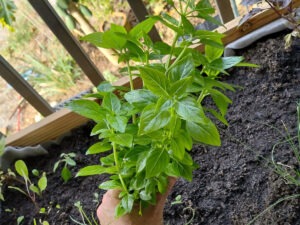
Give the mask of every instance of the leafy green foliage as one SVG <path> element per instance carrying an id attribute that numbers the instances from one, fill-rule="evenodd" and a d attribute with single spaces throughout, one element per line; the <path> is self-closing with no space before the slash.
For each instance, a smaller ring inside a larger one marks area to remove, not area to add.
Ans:
<path id="1" fill-rule="evenodd" d="M 224 49 L 222 42 L 223 35 L 216 32 L 195 30 L 189 19 L 196 16 L 215 22 L 212 16 L 214 11 L 208 0 L 195 1 L 187 0 L 180 2 L 180 7 L 175 10 L 179 15 L 179 21 L 170 15 L 152 16 L 147 19 L 128 32 L 122 27 L 113 24 L 110 31 L 93 33 L 81 39 L 103 48 L 113 48 L 119 55 L 119 60 L 128 65 L 123 71 L 128 74 L 131 90 L 120 90 L 116 92 L 117 88 L 106 82 L 98 86 L 98 93 L 88 96 L 84 99 L 73 101 L 68 106 L 71 110 L 95 121 L 96 125 L 92 130 L 92 135 L 98 135 L 100 141 L 89 148 L 86 154 L 95 154 L 105 152 L 107 156 L 101 157 L 99 165 L 91 165 L 81 169 L 76 176 L 96 175 L 106 173 L 111 174 L 110 179 L 98 186 L 104 190 L 115 189 L 120 191 L 120 203 L 116 209 L 116 217 L 131 212 L 134 202 L 139 202 L 142 207 L 156 202 L 156 193 L 165 193 L 168 182 L 168 176 L 182 177 L 191 182 L 193 170 L 198 167 L 188 152 L 195 142 L 217 146 L 221 144 L 220 136 L 214 121 L 218 120 L 227 125 L 226 116 L 227 109 L 231 101 L 225 94 L 226 91 L 235 91 L 233 86 L 217 80 L 221 74 L 227 74 L 226 69 L 238 65 L 243 61 L 243 57 L 222 57 Z M 171 46 L 163 42 L 153 43 L 147 34 L 158 20 L 163 24 L 175 32 L 175 37 Z M 143 89 L 134 90 L 133 75 L 141 78 L 144 85 Z M 205 45 L 205 54 L 190 47 L 196 43 Z M 211 98 L 215 105 L 210 107 L 203 107 L 204 98 Z M 91 96 L 100 99 L 100 104 L 90 99 Z M 169 4 L 174 7 L 173 1 L 169 0 Z M 165 56 L 166 60 L 161 61 Z"/>
<path id="2" fill-rule="evenodd" d="M 70 171 L 69 167 L 73 167 L 76 166 L 76 161 L 75 163 L 74 159 L 76 156 L 76 154 L 74 153 L 63 153 L 60 155 L 60 159 L 54 164 L 53 172 L 57 172 L 56 171 L 60 164 L 63 164 L 63 167 L 61 171 L 61 176 L 64 181 L 64 182 L 68 182 L 72 177 L 71 171 Z"/>

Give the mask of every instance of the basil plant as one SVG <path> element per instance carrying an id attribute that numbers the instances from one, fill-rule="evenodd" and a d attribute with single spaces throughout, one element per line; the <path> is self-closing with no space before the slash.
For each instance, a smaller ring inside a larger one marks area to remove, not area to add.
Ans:
<path id="1" fill-rule="evenodd" d="M 87 150 L 87 154 L 96 154 L 106 152 L 105 156 L 101 157 L 99 165 L 91 165 L 81 169 L 76 176 L 98 175 L 105 173 L 111 175 L 109 180 L 103 183 L 99 187 L 105 190 L 112 189 L 120 190 L 120 202 L 116 209 L 116 216 L 118 217 L 130 212 L 135 204 L 142 207 L 156 203 L 156 193 L 165 193 L 169 176 L 182 177 L 189 181 L 192 181 L 192 171 L 198 167 L 189 154 L 194 142 L 217 146 L 221 144 L 219 132 L 211 117 L 227 125 L 225 116 L 231 100 L 223 93 L 228 90 L 235 91 L 232 86 L 218 80 L 220 74 L 228 74 L 225 70 L 234 66 L 252 66 L 243 62 L 243 57 L 222 57 L 224 48 L 222 41 L 224 35 L 213 31 L 197 30 L 189 20 L 195 16 L 211 22 L 220 23 L 211 16 L 215 11 L 207 0 L 181 0 L 177 8 L 172 0 L 167 1 L 179 15 L 175 18 L 165 13 L 158 16 L 151 16 L 127 32 L 124 27 L 112 24 L 110 30 L 103 32 L 98 32 L 87 35 L 81 39 L 101 48 L 115 49 L 119 56 L 119 61 L 127 66 L 120 71 L 129 76 L 130 88 L 114 86 L 107 82 L 102 82 L 97 88 L 98 92 L 85 96 L 86 98 L 74 101 L 68 105 L 71 110 L 96 122 L 90 135 L 98 135 L 100 141 L 93 145 Z M 170 45 L 161 41 L 153 43 L 148 33 L 158 21 L 174 32 L 174 39 Z M 203 100 L 210 97 L 215 104 L 213 108 L 203 106 Z M 134 79 L 141 79 L 144 87 L 140 89 L 134 89 Z M 205 54 L 190 46 L 196 44 L 204 46 Z M 101 99 L 99 105 L 95 99 Z"/>

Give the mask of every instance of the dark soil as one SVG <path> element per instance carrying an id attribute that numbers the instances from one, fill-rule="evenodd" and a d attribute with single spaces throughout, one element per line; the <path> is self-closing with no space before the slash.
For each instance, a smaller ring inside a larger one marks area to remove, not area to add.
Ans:
<path id="1" fill-rule="evenodd" d="M 205 147 L 198 145 L 194 146 L 192 153 L 195 160 L 201 167 L 194 172 L 194 179 L 190 183 L 180 178 L 169 197 L 165 210 L 165 224 L 174 225 L 183 225 L 192 219 L 191 225 L 244 225 L 270 205 L 282 197 L 294 194 L 300 193 L 300 189 L 293 185 L 286 184 L 282 178 L 276 175 L 265 159 L 269 159 L 274 144 L 284 138 L 279 132 L 265 124 L 273 126 L 284 132 L 284 124 L 292 135 L 296 135 L 296 103 L 300 98 L 300 52 L 296 45 L 289 51 L 284 50 L 283 34 L 279 34 L 276 38 L 266 38 L 239 52 L 247 61 L 261 65 L 258 69 L 248 68 L 244 69 L 240 68 L 230 71 L 231 75 L 223 79 L 227 82 L 242 87 L 234 93 L 228 93 L 233 102 L 228 111 L 228 117 L 229 127 L 219 126 L 223 142 L 221 148 Z M 48 187 L 44 194 L 42 199 L 38 199 L 38 204 L 47 210 L 47 214 L 39 214 L 35 212 L 34 206 L 25 196 L 10 190 L 5 193 L 6 200 L 2 205 L 1 224 L 5 225 L 16 224 L 17 217 L 21 215 L 25 216 L 24 224 L 32 224 L 32 218 L 46 220 L 52 225 L 63 225 L 76 224 L 70 220 L 70 216 L 81 222 L 80 216 L 74 205 L 75 201 L 80 201 L 87 214 L 94 213 L 103 193 L 97 186 L 105 177 L 75 178 L 64 184 L 59 174 L 51 171 L 61 152 L 77 152 L 76 161 L 79 169 L 88 164 L 97 164 L 98 158 L 88 157 L 84 155 L 87 148 L 97 140 L 89 136 L 91 123 L 81 128 L 74 130 L 71 135 L 63 139 L 60 145 L 53 145 L 49 147 L 49 156 L 31 159 L 27 162 L 31 167 L 46 171 L 48 176 Z M 259 220 L 254 224 L 300 225 L 300 199 L 295 199 L 280 203 L 276 207 L 269 211 Z M 291 150 L 286 144 L 278 148 L 275 157 L 282 163 L 292 165 L 296 162 Z M 170 204 L 178 195 L 182 195 L 182 203 L 175 205 Z M 60 204 L 60 209 L 55 208 L 56 204 Z M 77 169 L 72 169 L 74 175 Z M 10 213 L 3 211 L 11 209 Z M 93 194 L 98 193 L 98 198 Z"/>

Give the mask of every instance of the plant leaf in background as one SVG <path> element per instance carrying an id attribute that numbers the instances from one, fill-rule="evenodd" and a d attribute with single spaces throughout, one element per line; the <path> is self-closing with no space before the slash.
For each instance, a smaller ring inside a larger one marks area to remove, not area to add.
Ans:
<path id="1" fill-rule="evenodd" d="M 15 18 L 14 14 L 16 10 L 16 6 L 13 0 L 0 0 L 0 25 L 1 23 L 3 27 L 8 27 L 11 31 L 12 29 L 12 24 L 15 19 Z"/>
<path id="2" fill-rule="evenodd" d="M 5 145 L 5 136 L 0 133 L 0 156 L 4 153 Z"/>
<path id="3" fill-rule="evenodd" d="M 15 168 L 18 174 L 24 178 L 25 180 L 29 180 L 28 170 L 26 165 L 24 161 L 22 160 L 18 160 L 17 162 L 16 160 L 15 167 Z"/>

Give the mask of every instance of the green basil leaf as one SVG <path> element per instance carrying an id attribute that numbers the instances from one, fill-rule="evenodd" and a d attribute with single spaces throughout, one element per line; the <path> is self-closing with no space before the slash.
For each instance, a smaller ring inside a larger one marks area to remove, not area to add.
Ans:
<path id="1" fill-rule="evenodd" d="M 113 166 L 115 162 L 114 160 L 114 156 L 113 153 L 107 156 L 101 157 L 100 161 L 102 166 Z"/>
<path id="2" fill-rule="evenodd" d="M 121 103 L 119 99 L 115 94 L 111 93 L 107 93 L 104 97 L 103 99 L 102 106 L 112 112 L 117 114 L 120 111 L 121 107 Z"/>
<path id="3" fill-rule="evenodd" d="M 158 54 L 162 55 L 166 55 L 170 54 L 171 50 L 171 46 L 166 43 L 162 42 L 155 42 L 153 48 L 154 52 L 156 52 Z"/>
<path id="4" fill-rule="evenodd" d="M 137 173 L 136 176 L 131 179 L 131 183 L 130 186 L 136 190 L 140 190 L 145 187 L 146 180 L 145 177 L 145 173 Z"/>
<path id="5" fill-rule="evenodd" d="M 225 37 L 225 35 L 214 31 L 200 30 L 196 30 L 194 33 L 194 37 L 196 37 L 200 39 L 211 39 L 213 40 L 220 39 L 224 37 Z"/>
<path id="6" fill-rule="evenodd" d="M 215 125 L 212 121 L 207 118 L 208 119 L 204 122 L 206 123 L 196 123 L 192 121 L 187 121 L 186 125 L 186 129 L 187 129 L 194 140 L 205 144 L 216 146 L 220 146 L 221 144 L 220 136 L 218 131 Z"/>
<path id="7" fill-rule="evenodd" d="M 140 199 L 146 201 L 147 201 L 151 200 L 152 196 L 151 197 L 151 193 L 149 193 L 144 190 L 142 190 L 139 194 Z"/>
<path id="8" fill-rule="evenodd" d="M 108 114 L 107 116 L 107 120 L 110 126 L 115 130 L 119 132 L 123 133 L 125 132 L 128 120 L 128 118 L 124 116 L 113 116 Z"/>
<path id="9" fill-rule="evenodd" d="M 90 147 L 89 148 L 86 153 L 86 155 L 95 154 L 102 153 L 100 152 L 105 152 L 112 149 L 112 147 L 110 143 L 100 142 L 94 144 Z"/>
<path id="10" fill-rule="evenodd" d="M 117 206 L 115 210 L 115 217 L 118 218 L 126 214 L 127 213 L 125 209 L 123 207 L 121 203 L 121 201 Z"/>
<path id="11" fill-rule="evenodd" d="M 146 87 L 155 94 L 159 96 L 163 95 L 164 96 L 168 96 L 168 82 L 166 77 L 165 74 L 158 70 L 153 68 L 147 67 L 140 67 L 139 70 L 141 74 L 140 75 L 142 78 Z"/>
<path id="12" fill-rule="evenodd" d="M 122 37 L 113 31 L 109 30 L 110 31 L 102 32 L 97 32 L 89 34 L 81 38 L 81 40 L 86 41 L 96 46 L 101 48 L 116 49 L 121 50 L 124 46 L 126 43 L 126 38 Z"/>
<path id="13" fill-rule="evenodd" d="M 132 145 L 133 139 L 133 135 L 124 133 L 125 134 L 115 134 L 113 135 L 109 138 L 111 142 L 115 143 L 122 146 L 131 147 Z"/>
<path id="14" fill-rule="evenodd" d="M 74 112 L 78 114 L 93 120 L 97 122 L 103 121 L 103 118 L 104 120 L 106 114 L 106 110 L 100 106 L 100 105 L 93 101 L 89 100 L 85 100 L 81 99 L 82 100 L 76 100 L 69 103 L 67 107 Z"/>
<path id="15" fill-rule="evenodd" d="M 104 92 L 104 93 L 108 92 L 112 92 L 116 90 L 117 89 L 113 86 L 111 84 L 109 81 L 103 81 L 100 83 L 101 84 L 97 86 L 97 90 L 100 92 Z"/>
<path id="16" fill-rule="evenodd" d="M 156 176 L 163 172 L 165 172 L 164 171 L 169 163 L 169 157 L 168 153 L 164 150 L 160 149 L 155 149 L 150 151 L 146 161 L 146 178 L 148 178 Z"/>
<path id="17" fill-rule="evenodd" d="M 223 57 L 221 58 L 222 62 L 222 66 L 224 67 L 221 67 L 225 70 L 226 69 L 228 69 L 240 63 L 244 60 L 244 57 L 237 56 L 234 56 L 230 57 Z"/>
<path id="18" fill-rule="evenodd" d="M 99 185 L 99 188 L 105 190 L 120 189 L 122 189 L 122 186 L 120 182 L 116 180 L 111 180 L 104 182 Z"/>
<path id="19" fill-rule="evenodd" d="M 133 207 L 134 200 L 134 196 L 131 194 L 127 194 L 122 198 L 121 203 L 123 207 L 127 213 L 131 212 L 131 211 Z"/>
<path id="20" fill-rule="evenodd" d="M 164 193 L 166 192 L 168 184 L 168 178 L 164 176 L 161 176 L 157 178 L 157 183 L 158 191 L 163 194 Z"/>
<path id="21" fill-rule="evenodd" d="M 157 98 L 151 91 L 143 89 L 139 89 L 137 90 L 133 90 L 129 92 L 124 95 L 125 99 L 131 104 L 139 106 L 142 108 L 150 104 L 151 103 L 155 103 L 157 100 Z"/>
<path id="22" fill-rule="evenodd" d="M 177 64 L 172 65 L 170 71 L 168 72 L 168 76 L 171 81 L 174 82 L 189 76 L 193 75 L 195 70 L 194 62 L 193 58 L 191 54 L 189 54 L 176 63 Z"/>
<path id="23" fill-rule="evenodd" d="M 192 24 L 187 18 L 187 17 L 182 15 L 181 18 L 182 24 L 184 31 L 185 34 L 193 34 L 195 30 L 194 26 Z"/>
<path id="24" fill-rule="evenodd" d="M 124 26 L 119 25 L 115 24 L 112 23 L 111 26 L 110 31 L 117 33 L 123 34 L 127 34 L 127 32 Z"/>
<path id="25" fill-rule="evenodd" d="M 175 155 L 179 160 L 182 160 L 185 154 L 185 149 L 184 144 L 181 140 L 180 138 L 174 138 L 171 140 L 171 144 L 170 146 L 171 150 L 171 154 Z"/>
<path id="26" fill-rule="evenodd" d="M 187 88 L 191 85 L 192 81 L 192 77 L 187 77 L 177 81 L 171 85 L 170 91 L 172 96 L 177 96 L 177 98 L 180 98 L 186 95 L 187 93 Z"/>
<path id="27" fill-rule="evenodd" d="M 188 150 L 191 150 L 193 145 L 193 141 L 189 133 L 182 129 L 180 129 L 176 135 L 175 133 L 175 137 L 177 138 L 181 138 L 180 139 L 183 143 L 184 147 Z"/>
<path id="28" fill-rule="evenodd" d="M 152 105 L 148 105 L 143 111 L 140 118 L 139 130 L 139 134 L 141 135 L 153 132 L 160 129 L 161 128 L 165 127 L 169 122 L 170 120 L 170 112 L 168 111 L 160 111 L 156 112 L 155 107 L 153 104 Z"/>
<path id="29" fill-rule="evenodd" d="M 212 6 L 209 0 L 200 0 L 196 5 L 196 9 L 199 13 L 204 14 L 208 14 L 206 15 L 212 14 L 216 11 L 215 10 Z"/>
<path id="30" fill-rule="evenodd" d="M 225 117 L 224 116 L 226 115 L 221 115 L 223 114 L 217 112 L 216 110 L 212 109 L 206 109 L 208 108 L 204 109 L 209 112 L 221 122 L 225 125 L 227 126 L 229 125 Z"/>
<path id="31" fill-rule="evenodd" d="M 129 35 L 137 39 L 141 38 L 142 37 L 144 33 L 149 33 L 150 31 L 153 27 L 156 22 L 157 22 L 158 18 L 152 17 L 150 17 L 145 20 L 141 22 L 134 27 L 133 27 L 129 33 Z"/>
<path id="32" fill-rule="evenodd" d="M 205 55 L 209 62 L 214 61 L 212 60 L 218 59 L 222 56 L 224 51 L 224 47 L 223 47 L 221 39 L 213 39 L 215 40 L 207 39 L 201 39 L 201 41 L 204 45 L 205 43 Z"/>
<path id="33" fill-rule="evenodd" d="M 141 173 L 146 167 L 147 158 L 149 153 L 150 152 L 143 152 L 145 153 L 141 153 L 137 161 L 137 164 L 136 169 L 137 173 Z"/>
<path id="34" fill-rule="evenodd" d="M 232 101 L 225 95 L 221 92 L 215 89 L 211 89 L 210 91 L 211 97 L 212 95 L 213 100 L 217 106 L 217 107 L 223 116 L 226 115 L 228 107 L 228 105 L 232 103 Z"/>
<path id="35" fill-rule="evenodd" d="M 161 16 L 162 18 L 171 24 L 173 24 L 175 26 L 179 26 L 179 21 L 175 18 L 166 13 L 162 13 Z"/>
<path id="36" fill-rule="evenodd" d="M 191 97 L 186 97 L 184 98 L 179 100 L 175 105 L 175 110 L 178 115 L 183 119 L 187 121 L 191 121 L 196 122 L 203 123 L 204 121 L 205 116 L 201 105 L 197 103 L 195 99 Z"/>
<path id="37" fill-rule="evenodd" d="M 115 167 L 105 167 L 98 165 L 90 165 L 92 166 L 88 166 L 81 169 L 79 171 L 76 175 L 76 177 L 82 176 L 99 175 L 105 173 L 110 173 L 108 174 L 114 173 L 113 171 L 117 172 Z"/>
<path id="38" fill-rule="evenodd" d="M 177 177 L 182 177 L 186 179 L 188 181 L 192 181 L 193 176 L 192 175 L 192 174 L 194 167 L 192 166 L 185 165 L 178 162 L 179 161 L 174 160 L 172 163 L 167 166 L 166 170 L 166 174 L 170 176 Z"/>

